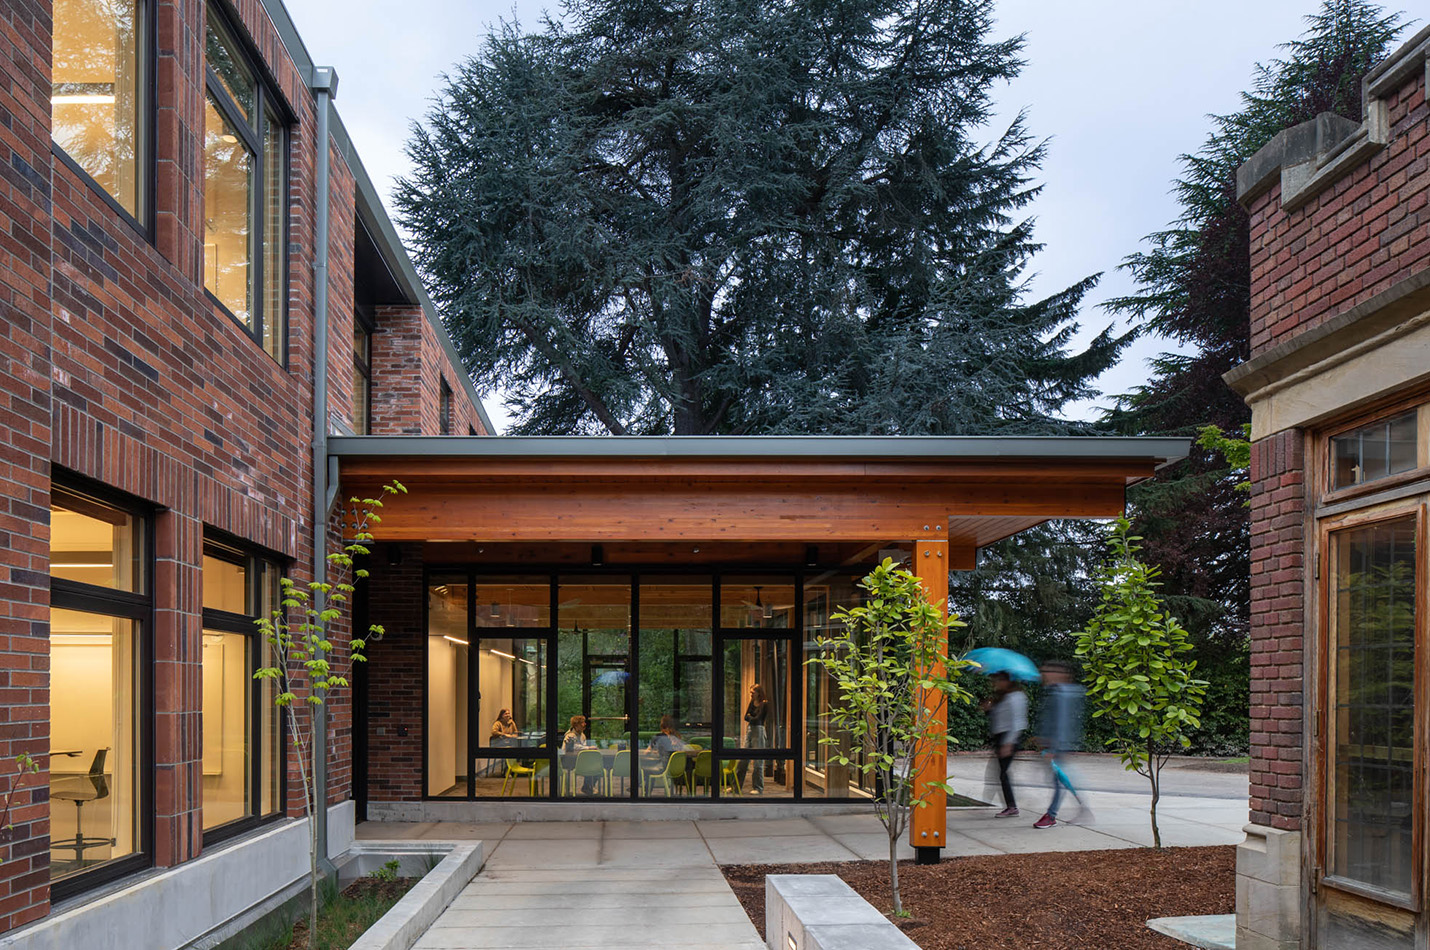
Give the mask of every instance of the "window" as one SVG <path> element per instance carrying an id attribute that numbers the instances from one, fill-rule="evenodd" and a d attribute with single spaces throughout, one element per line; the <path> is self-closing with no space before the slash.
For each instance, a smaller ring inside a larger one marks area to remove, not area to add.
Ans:
<path id="1" fill-rule="evenodd" d="M 354 433 L 361 435 L 371 434 L 371 362 L 372 330 L 359 314 L 354 314 L 353 359 L 352 424 Z"/>
<path id="2" fill-rule="evenodd" d="M 1328 875 L 1394 894 L 1410 895 L 1418 863 L 1414 850 L 1415 796 L 1416 519 L 1412 516 L 1331 533 L 1330 539 L 1331 576 L 1328 777 L 1330 784 L 1328 823 Z"/>
<path id="3" fill-rule="evenodd" d="M 286 171 L 286 130 L 279 116 L 277 100 L 249 66 L 234 36 L 216 12 L 209 8 L 206 34 L 207 86 L 204 139 L 205 157 L 204 283 L 211 296 L 281 365 L 286 361 L 286 257 L 284 253 L 287 210 Z"/>
<path id="4" fill-rule="evenodd" d="M 147 755 L 141 724 L 142 675 L 152 603 L 149 591 L 147 523 L 140 515 L 88 494 L 57 487 L 52 491 L 51 518 L 50 715 L 50 875 L 59 897 L 144 865 L 141 763 Z"/>
<path id="5" fill-rule="evenodd" d="M 56 0 L 53 7 L 52 138 L 70 161 L 94 181 L 129 217 L 138 220 L 145 218 L 142 208 L 147 199 L 147 157 L 145 143 L 148 110 L 145 7 L 141 0 Z"/>
<path id="6" fill-rule="evenodd" d="M 1339 489 L 1361 484 L 1415 469 L 1418 465 L 1418 411 L 1412 410 L 1389 419 L 1380 421 L 1331 438 L 1330 442 L 1332 489 Z"/>
<path id="7" fill-rule="evenodd" d="M 452 417 L 453 409 L 453 392 L 444 377 L 440 382 L 440 416 L 439 421 L 441 435 L 452 435 L 453 427 L 453 421 Z"/>
<path id="8" fill-rule="evenodd" d="M 269 615 L 278 601 L 280 569 L 275 563 L 212 540 L 206 543 L 203 565 L 202 726 L 203 830 L 221 829 L 217 835 L 205 835 L 210 842 L 252 823 L 247 820 L 278 812 L 281 801 L 281 720 L 273 704 L 275 681 L 252 679 L 257 667 L 271 665 L 270 647 L 253 621 L 260 615 Z"/>

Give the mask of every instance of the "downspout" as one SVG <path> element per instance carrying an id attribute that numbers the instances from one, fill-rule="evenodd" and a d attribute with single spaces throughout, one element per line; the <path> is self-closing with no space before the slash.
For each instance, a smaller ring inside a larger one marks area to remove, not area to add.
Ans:
<path id="1" fill-rule="evenodd" d="M 329 67 L 314 67 L 310 84 L 315 100 L 317 119 L 315 146 L 314 305 L 313 340 L 314 354 L 312 463 L 313 467 L 313 582 L 321 585 L 327 581 L 327 529 L 334 485 L 330 485 L 328 458 L 328 284 L 330 173 L 330 109 L 338 84 L 337 72 Z M 315 838 L 319 867 L 326 874 L 334 874 L 336 869 L 328 857 L 328 774 L 327 751 L 328 707 L 325 703 L 314 708 L 314 728 L 312 740 Z M 320 613 L 326 609 L 326 597 L 317 591 L 312 606 Z"/>

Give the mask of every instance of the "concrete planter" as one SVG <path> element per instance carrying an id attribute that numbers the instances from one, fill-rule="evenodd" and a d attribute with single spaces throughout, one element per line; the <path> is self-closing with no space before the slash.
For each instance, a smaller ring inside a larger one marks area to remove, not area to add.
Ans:
<path id="1" fill-rule="evenodd" d="M 399 861 L 398 876 L 411 876 L 425 871 L 421 880 L 351 946 L 350 950 L 409 950 L 478 872 L 484 861 L 484 844 L 479 841 L 461 843 L 392 841 L 358 841 L 339 866 L 341 884 L 368 874 L 394 859 Z M 429 872 L 425 868 L 438 856 L 440 861 Z"/>

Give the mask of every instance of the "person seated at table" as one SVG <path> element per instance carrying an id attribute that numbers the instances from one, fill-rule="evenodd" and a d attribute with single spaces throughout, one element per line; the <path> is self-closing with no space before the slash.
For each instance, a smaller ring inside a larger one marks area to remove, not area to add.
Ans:
<path id="1" fill-rule="evenodd" d="M 509 708 L 501 708 L 498 717 L 492 726 L 490 734 L 493 746 L 514 745 L 506 740 L 519 737 L 519 731 Z"/>
<path id="2" fill-rule="evenodd" d="M 659 755 L 659 760 L 662 768 L 672 752 L 686 750 L 689 746 L 677 731 L 675 718 L 670 715 L 663 715 L 660 721 L 660 730 L 652 739 L 650 743 L 650 751 Z"/>
<path id="3" fill-rule="evenodd" d="M 562 747 L 562 756 L 575 756 L 588 747 L 593 747 L 586 737 L 587 720 L 584 716 L 578 714 L 571 717 L 569 721 L 569 727 L 563 738 Z M 581 793 L 589 795 L 596 791 L 598 777 L 588 775 L 583 778 Z"/>

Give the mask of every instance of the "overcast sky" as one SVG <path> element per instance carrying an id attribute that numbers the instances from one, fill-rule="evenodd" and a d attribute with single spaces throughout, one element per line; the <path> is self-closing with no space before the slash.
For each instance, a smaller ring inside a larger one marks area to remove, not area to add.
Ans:
<path id="1" fill-rule="evenodd" d="M 1132 289 L 1116 265 L 1149 233 L 1166 225 L 1177 212 L 1168 187 L 1179 172 L 1178 155 L 1198 149 L 1209 129 L 1207 114 L 1234 111 L 1257 63 L 1277 56 L 1277 46 L 1299 35 L 1320 0 L 1198 0 L 1192 3 L 1145 0 L 999 0 L 996 38 L 1026 34 L 1023 75 L 996 93 L 1006 117 L 1026 108 L 1031 133 L 1052 140 L 1041 177 L 1046 187 L 1030 211 L 1037 220 L 1036 237 L 1045 245 L 1030 274 L 1034 291 L 1052 292 L 1096 272 L 1105 274 L 1084 309 L 1082 325 L 1092 335 L 1110 321 L 1096 304 Z M 535 29 L 543 12 L 560 5 L 534 0 L 284 0 L 317 64 L 335 66 L 341 79 L 337 104 L 365 165 L 385 199 L 408 166 L 402 149 L 412 122 L 424 115 L 446 69 L 477 51 L 494 23 L 515 18 Z M 1141 341 L 1098 384 L 1104 394 L 1118 394 L 1146 379 L 1146 358 L 1167 347 L 1165 341 Z M 507 417 L 497 399 L 488 395 L 486 407 L 500 429 Z M 1106 398 L 1074 408 L 1077 416 L 1089 416 Z"/>

